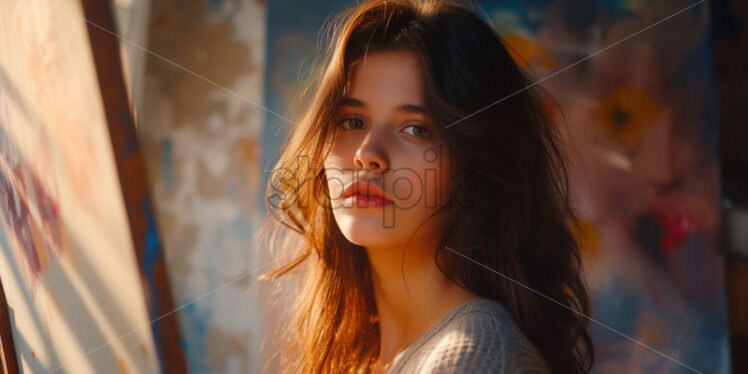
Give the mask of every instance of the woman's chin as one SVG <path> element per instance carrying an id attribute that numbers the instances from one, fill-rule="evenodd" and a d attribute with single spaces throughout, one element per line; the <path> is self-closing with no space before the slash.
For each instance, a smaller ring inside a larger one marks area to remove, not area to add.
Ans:
<path id="1" fill-rule="evenodd" d="M 394 242 L 393 237 L 389 234 L 381 232 L 368 231 L 364 231 L 358 228 L 355 230 L 349 230 L 343 231 L 344 236 L 351 242 L 360 246 L 370 248 L 390 246 Z"/>
<path id="2" fill-rule="evenodd" d="M 351 242 L 357 245 L 367 247 L 377 247 L 386 245 L 395 241 L 394 239 L 399 236 L 400 229 L 392 225 L 387 225 L 382 218 L 375 215 L 369 217 L 353 214 L 347 214 L 336 216 L 336 220 L 339 227 L 344 236 Z"/>

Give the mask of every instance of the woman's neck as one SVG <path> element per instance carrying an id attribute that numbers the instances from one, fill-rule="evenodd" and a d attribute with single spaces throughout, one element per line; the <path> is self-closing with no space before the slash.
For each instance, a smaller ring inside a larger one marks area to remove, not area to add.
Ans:
<path id="1" fill-rule="evenodd" d="M 423 335 L 451 310 L 463 303 L 480 297 L 465 290 L 448 280 L 439 270 L 434 262 L 434 252 L 423 248 L 415 248 L 411 245 L 405 253 L 407 257 L 403 258 L 403 251 L 391 248 L 367 248 L 371 269 L 374 294 L 378 312 L 380 333 L 380 365 L 391 363 L 398 353 L 404 350 Z"/>

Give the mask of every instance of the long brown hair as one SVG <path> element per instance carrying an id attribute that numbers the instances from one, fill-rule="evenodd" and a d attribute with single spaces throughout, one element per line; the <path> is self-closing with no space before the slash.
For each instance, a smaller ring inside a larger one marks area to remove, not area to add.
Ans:
<path id="1" fill-rule="evenodd" d="M 452 197 L 456 209 L 434 258 L 438 267 L 452 281 L 475 294 L 505 303 L 525 335 L 534 343 L 554 373 L 577 373 L 590 371 L 594 358 L 587 317 L 590 312 L 589 294 L 582 276 L 580 246 L 572 233 L 582 231 L 571 205 L 561 136 L 546 103 L 554 102 L 518 65 L 503 39 L 474 12 L 479 6 L 450 1 L 371 0 L 340 12 L 327 22 L 320 39 L 324 51 L 299 100 L 303 108 L 283 146 L 265 192 L 270 217 L 259 234 L 279 256 L 293 256 L 283 265 L 262 275 L 259 279 L 276 279 L 297 269 L 302 276 L 290 314 L 293 322 L 283 325 L 281 354 L 286 371 L 309 373 L 365 372 L 379 356 L 379 328 L 366 249 L 348 241 L 339 230 L 332 214 L 323 163 L 333 137 L 336 111 L 343 94 L 350 64 L 371 52 L 389 50 L 410 51 L 418 57 L 422 68 L 426 108 L 453 151 L 461 171 L 466 171 Z"/>

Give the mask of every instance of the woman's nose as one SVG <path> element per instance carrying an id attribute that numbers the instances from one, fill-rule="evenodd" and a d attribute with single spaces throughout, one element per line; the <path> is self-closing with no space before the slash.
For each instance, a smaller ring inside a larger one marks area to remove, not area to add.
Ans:
<path id="1" fill-rule="evenodd" d="M 389 168 L 385 146 L 384 134 L 377 134 L 376 131 L 369 131 L 355 153 L 354 158 L 354 163 L 358 168 L 367 169 L 380 169 L 383 171 Z"/>

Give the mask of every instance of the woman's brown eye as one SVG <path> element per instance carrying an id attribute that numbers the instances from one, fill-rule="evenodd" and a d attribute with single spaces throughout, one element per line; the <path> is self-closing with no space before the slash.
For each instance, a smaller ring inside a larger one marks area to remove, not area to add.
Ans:
<path id="1" fill-rule="evenodd" d="M 344 128 L 348 130 L 357 129 L 361 128 L 356 126 L 363 126 L 363 122 L 360 120 L 356 118 L 346 118 L 341 120 L 340 125 Z"/>
<path id="2" fill-rule="evenodd" d="M 430 134 L 430 133 L 425 127 L 416 125 L 410 125 L 405 128 L 406 129 L 412 129 L 409 133 L 414 136 L 418 137 L 419 138 L 427 138 Z"/>

